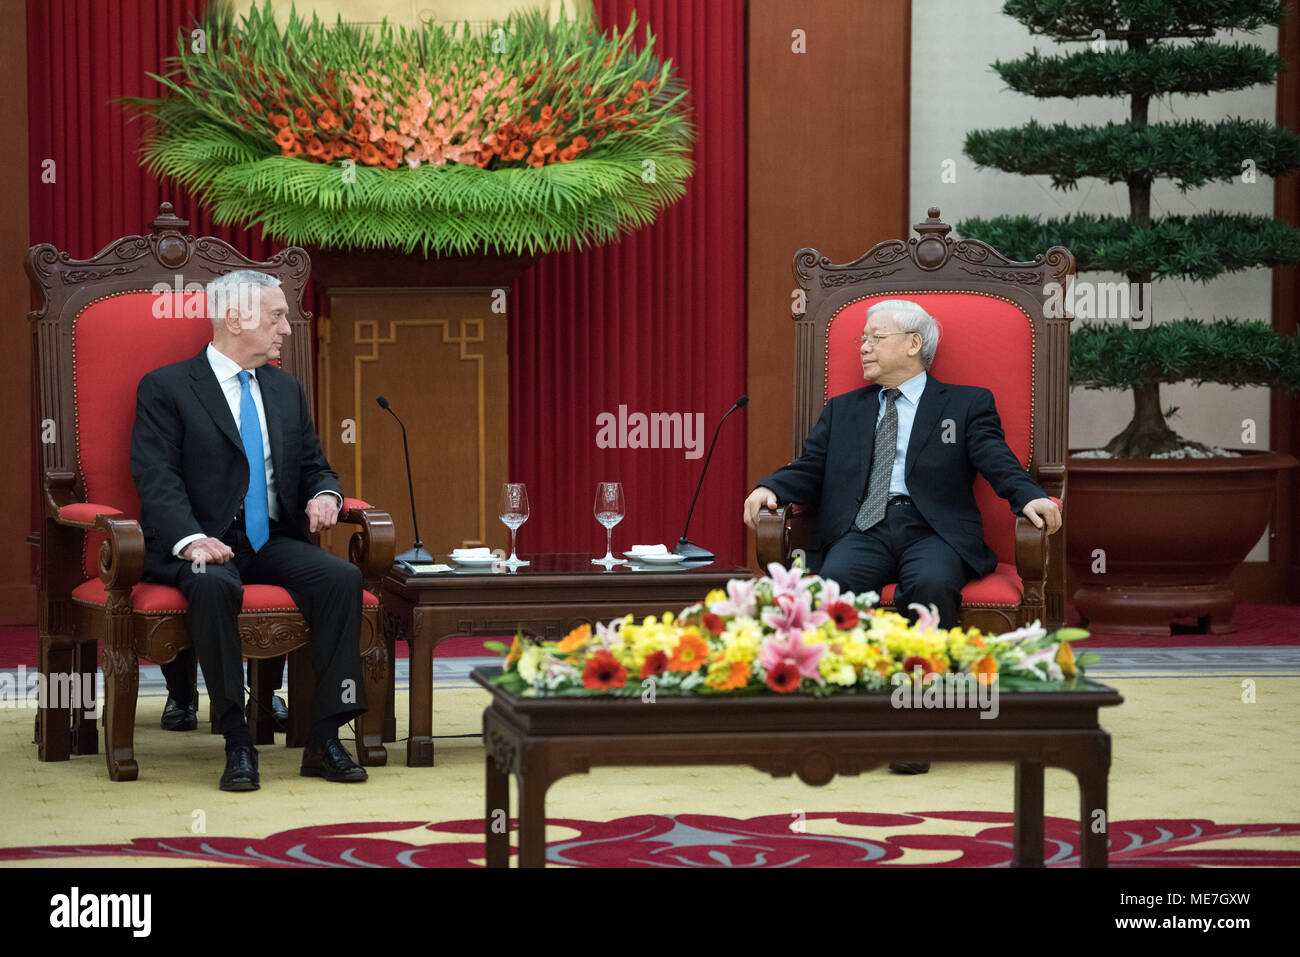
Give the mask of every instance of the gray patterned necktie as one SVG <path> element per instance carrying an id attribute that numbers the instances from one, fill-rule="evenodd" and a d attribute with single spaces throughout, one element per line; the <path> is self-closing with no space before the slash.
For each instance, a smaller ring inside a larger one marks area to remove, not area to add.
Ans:
<path id="1" fill-rule="evenodd" d="M 898 417 L 895 401 L 902 391 L 897 388 L 888 388 L 882 391 L 887 401 L 884 415 L 875 432 L 872 466 L 867 486 L 866 494 L 855 520 L 855 527 L 861 531 L 867 531 L 885 518 L 891 476 L 896 453 L 898 430 Z"/>

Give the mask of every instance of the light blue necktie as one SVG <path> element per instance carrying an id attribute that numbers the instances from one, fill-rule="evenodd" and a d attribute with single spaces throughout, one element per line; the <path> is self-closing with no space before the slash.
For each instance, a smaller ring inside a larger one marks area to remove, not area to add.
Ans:
<path id="1" fill-rule="evenodd" d="M 254 552 L 260 549 L 269 539 L 268 501 L 265 466 L 265 455 L 259 418 L 251 392 L 249 370 L 241 370 L 238 374 L 241 385 L 241 435 L 245 452 L 249 465 L 249 485 L 245 500 L 245 529 Z"/>

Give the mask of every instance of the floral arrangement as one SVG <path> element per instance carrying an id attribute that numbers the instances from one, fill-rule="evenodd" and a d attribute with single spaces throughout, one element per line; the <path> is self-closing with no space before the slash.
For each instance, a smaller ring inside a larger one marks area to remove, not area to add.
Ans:
<path id="1" fill-rule="evenodd" d="M 659 209 L 684 195 L 693 135 L 682 85 L 670 62 L 659 61 L 649 32 L 641 52 L 633 45 L 634 16 L 624 32 L 600 33 L 588 9 L 550 23 L 541 12 L 520 13 L 480 31 L 431 24 L 397 33 L 385 22 L 378 32 L 343 23 L 302 22 L 294 11 L 282 32 L 267 5 L 236 20 L 228 1 L 211 3 L 198 23 L 206 48 L 195 51 L 191 33 L 184 30 L 168 76 L 151 75 L 168 93 L 160 99 L 125 100 L 157 122 L 143 149 L 149 171 L 176 179 L 211 203 L 216 223 L 259 223 L 278 240 L 357 248 L 391 247 L 428 252 L 541 252 L 611 239 L 653 220 Z"/>
<path id="2" fill-rule="evenodd" d="M 727 590 L 710 592 L 703 603 L 636 623 L 632 615 L 608 624 L 582 625 L 558 641 L 537 641 L 518 633 L 509 649 L 497 642 L 488 645 L 506 656 L 498 684 L 521 694 L 640 694 L 650 680 L 657 694 L 762 693 L 826 695 L 848 691 L 883 692 L 905 681 L 925 681 L 928 674 L 969 674 L 983 684 L 999 683 L 1006 691 L 1024 683 L 1064 682 L 1078 676 L 1095 657 L 1074 657 L 1069 641 L 1088 636 L 1082 629 L 1062 629 L 1050 635 L 1037 623 L 999 636 L 983 635 L 976 629 L 938 629 L 936 609 L 915 605 L 917 622 L 876 607 L 878 594 L 843 592 L 837 582 L 773 563 L 764 578 L 728 581 Z"/>

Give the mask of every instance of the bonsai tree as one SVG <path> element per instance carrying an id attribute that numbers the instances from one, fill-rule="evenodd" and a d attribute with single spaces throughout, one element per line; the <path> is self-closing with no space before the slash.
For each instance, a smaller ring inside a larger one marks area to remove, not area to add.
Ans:
<path id="1" fill-rule="evenodd" d="M 1129 119 L 1100 126 L 1041 125 L 1033 120 L 1021 128 L 975 131 L 967 135 L 964 151 L 978 166 L 1051 177 L 1054 189 L 1073 189 L 1087 176 L 1128 186 L 1129 217 L 1085 214 L 1045 219 L 1020 215 L 964 220 L 957 230 L 1022 261 L 1054 243 L 1074 252 L 1079 271 L 1124 272 L 1132 288 L 1145 289 L 1152 280 L 1189 279 L 1206 282 L 1226 272 L 1300 262 L 1300 229 L 1264 216 L 1212 212 L 1151 218 L 1151 186 L 1157 178 L 1172 180 L 1183 193 L 1219 180 L 1252 182 L 1258 174 L 1279 177 L 1300 168 L 1300 135 L 1267 122 L 1246 120 L 1148 122 L 1152 97 L 1204 94 L 1275 82 L 1282 58 L 1258 46 L 1212 41 L 1221 30 L 1253 31 L 1282 20 L 1282 0 L 1010 0 L 1002 8 L 1036 34 L 1089 45 L 1064 56 L 1031 55 L 992 67 L 1013 90 L 1040 98 L 1098 96 L 1126 98 Z M 1133 420 L 1104 447 L 1112 457 L 1137 458 L 1205 446 L 1182 439 L 1168 424 L 1160 403 L 1159 384 L 1185 381 L 1298 388 L 1296 337 L 1279 337 L 1266 322 L 1184 320 L 1141 330 L 1129 325 L 1083 325 L 1072 330 L 1071 383 L 1090 388 L 1129 388 L 1134 394 Z"/>

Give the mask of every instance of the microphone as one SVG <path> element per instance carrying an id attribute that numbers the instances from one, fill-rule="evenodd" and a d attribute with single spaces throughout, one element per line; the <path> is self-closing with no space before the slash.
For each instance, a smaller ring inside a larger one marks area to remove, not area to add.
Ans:
<path id="1" fill-rule="evenodd" d="M 716 556 L 711 552 L 689 541 L 687 535 L 693 514 L 712 455 L 723 423 L 732 412 L 747 405 L 749 400 L 747 395 L 741 395 L 719 422 L 707 455 L 687 518 L 683 532 L 673 552 L 684 557 L 687 561 L 713 561 Z"/>
<path id="2" fill-rule="evenodd" d="M 424 550 L 422 542 L 419 535 L 414 496 L 412 476 L 406 432 L 404 425 L 400 419 L 392 409 L 387 399 L 383 396 L 378 396 L 376 400 L 379 406 L 390 413 L 397 420 L 402 431 L 403 444 L 411 505 L 413 525 L 415 532 L 415 547 L 396 556 L 397 562 L 414 563 L 430 563 L 434 561 L 434 557 Z"/>

